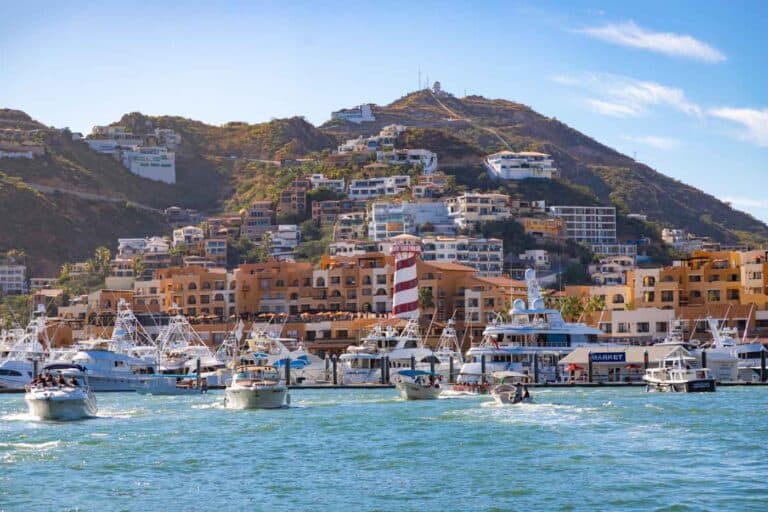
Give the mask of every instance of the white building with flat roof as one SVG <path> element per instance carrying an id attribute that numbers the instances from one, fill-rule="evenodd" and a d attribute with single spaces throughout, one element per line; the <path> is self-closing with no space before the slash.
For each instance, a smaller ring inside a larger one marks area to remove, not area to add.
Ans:
<path id="1" fill-rule="evenodd" d="M 331 115 L 332 119 L 342 120 L 358 124 L 365 122 L 371 122 L 376 120 L 372 110 L 372 104 L 363 104 L 356 107 L 348 109 L 342 109 L 338 111 L 334 111 Z"/>
<path id="2" fill-rule="evenodd" d="M 313 190 L 324 188 L 338 193 L 343 195 L 345 188 L 345 181 L 343 178 L 339 179 L 329 179 L 323 174 L 313 174 L 309 177 Z"/>
<path id="3" fill-rule="evenodd" d="M 133 173 L 146 178 L 171 184 L 174 184 L 176 180 L 175 167 L 175 153 L 169 151 L 163 147 L 134 146 L 132 150 L 123 151 L 121 156 L 123 164 Z"/>
<path id="4" fill-rule="evenodd" d="M 389 151 L 377 151 L 377 162 L 389 165 L 400 165 L 409 164 L 422 166 L 423 170 L 423 174 L 427 175 L 432 174 L 437 171 L 438 165 L 437 155 L 429 150 L 423 149 L 397 149 Z"/>
<path id="5" fill-rule="evenodd" d="M 348 192 L 349 199 L 373 199 L 384 196 L 389 196 L 398 195 L 406 191 L 411 186 L 411 178 L 407 175 L 397 175 L 395 176 L 351 180 Z"/>
<path id="6" fill-rule="evenodd" d="M 172 245 L 175 247 L 181 244 L 186 245 L 191 245 L 205 238 L 205 233 L 201 228 L 194 226 L 186 226 L 184 227 L 173 230 Z"/>
<path id="7" fill-rule="evenodd" d="M 551 206 L 549 210 L 551 215 L 561 218 L 566 222 L 566 238 L 579 242 L 583 242 L 597 245 L 606 244 L 616 244 L 616 207 L 594 206 Z"/>
<path id="8" fill-rule="evenodd" d="M 372 203 L 368 211 L 368 236 L 374 240 L 382 240 L 403 234 L 416 234 L 428 229 L 430 233 L 449 235 L 455 234 L 455 226 L 444 203 L 438 201 L 398 202 L 389 202 L 384 201 Z"/>
<path id="9" fill-rule="evenodd" d="M 445 199 L 445 203 L 449 211 L 449 215 L 453 218 L 456 225 L 461 229 L 465 229 L 469 227 L 474 227 L 479 223 L 509 220 L 512 216 L 512 212 L 509 206 L 510 196 L 503 194 L 466 193 L 455 197 Z"/>
<path id="10" fill-rule="evenodd" d="M 293 260 L 294 256 L 294 252 L 301 240 L 301 235 L 298 225 L 293 225 L 282 224 L 277 226 L 277 229 L 270 231 L 270 256 L 280 260 Z"/>
<path id="11" fill-rule="evenodd" d="M 421 256 L 424 261 L 447 262 L 456 262 L 476 269 L 481 277 L 501 277 L 503 268 L 503 241 L 499 239 L 488 239 L 463 236 L 454 237 L 432 236 L 424 236 L 421 242 L 422 252 Z"/>
<path id="12" fill-rule="evenodd" d="M 557 170 L 554 166 L 551 156 L 548 154 L 536 152 L 522 152 L 503 151 L 487 156 L 484 162 L 487 169 L 493 177 L 506 180 L 520 180 L 529 178 L 550 179 Z"/>
<path id="13" fill-rule="evenodd" d="M 8 262 L 6 263 L 0 263 L 0 293 L 5 294 L 21 294 L 27 292 L 26 273 L 26 266 L 16 263 Z"/>

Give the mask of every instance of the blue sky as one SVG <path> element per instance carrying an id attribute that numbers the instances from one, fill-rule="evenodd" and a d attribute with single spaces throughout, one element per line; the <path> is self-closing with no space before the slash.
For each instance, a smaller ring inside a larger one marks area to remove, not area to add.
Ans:
<path id="1" fill-rule="evenodd" d="M 765 31 L 768 2 L 660 1 L 628 2 L 453 2 L 449 1 L 391 2 L 131 2 L 0 2 L 0 106 L 22 109 L 44 123 L 89 132 L 91 125 L 112 122 L 128 111 L 180 115 L 218 124 L 233 120 L 255 122 L 301 114 L 317 125 L 328 119 L 331 110 L 364 102 L 386 104 L 419 86 L 418 73 L 457 95 L 478 94 L 523 102 L 677 179 L 696 186 L 764 220 L 768 220 L 768 200 L 762 186 L 768 163 L 768 38 Z"/>

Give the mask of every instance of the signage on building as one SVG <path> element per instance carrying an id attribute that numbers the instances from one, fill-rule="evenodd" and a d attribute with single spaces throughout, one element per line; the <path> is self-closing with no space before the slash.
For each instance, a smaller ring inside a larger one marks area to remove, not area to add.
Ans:
<path id="1" fill-rule="evenodd" d="M 626 362 L 626 352 L 597 352 L 590 354 L 591 362 L 596 363 L 622 363 Z"/>

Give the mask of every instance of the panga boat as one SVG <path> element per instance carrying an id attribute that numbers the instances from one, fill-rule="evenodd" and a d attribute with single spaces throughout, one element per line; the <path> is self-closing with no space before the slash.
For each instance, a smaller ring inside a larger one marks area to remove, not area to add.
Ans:
<path id="1" fill-rule="evenodd" d="M 490 394 L 499 405 L 508 405 L 524 403 L 532 403 L 532 399 L 524 384 L 530 383 L 530 376 L 519 372 L 507 371 L 501 371 L 491 374 L 498 384 L 491 389 Z"/>
<path id="2" fill-rule="evenodd" d="M 696 361 L 695 357 L 680 355 L 663 359 L 660 367 L 647 369 L 643 379 L 647 385 L 646 390 L 651 390 L 669 392 L 714 392 L 716 388 L 715 380 L 711 375 L 708 368 L 691 368 L 691 364 Z"/>
<path id="3" fill-rule="evenodd" d="M 278 371 L 273 366 L 251 365 L 242 365 L 237 368 L 230 384 L 225 390 L 225 404 L 227 408 L 236 409 L 265 409 L 280 408 L 286 406 L 289 400 L 287 386 L 281 383 Z"/>
<path id="4" fill-rule="evenodd" d="M 439 381 L 441 378 L 441 374 L 420 370 L 402 370 L 397 373 L 404 378 L 399 380 L 396 386 L 402 398 L 406 400 L 424 400 L 437 399 L 442 391 Z"/>
<path id="5" fill-rule="evenodd" d="M 93 416 L 97 413 L 96 398 L 89 386 L 85 369 L 77 365 L 67 364 L 51 364 L 44 367 L 43 372 L 48 373 L 59 372 L 60 377 L 63 370 L 67 370 L 69 377 L 66 384 L 60 384 L 46 385 L 42 383 L 29 384 L 25 396 L 25 400 L 28 405 L 30 414 L 42 420 L 57 420 L 61 421 L 82 419 Z"/>

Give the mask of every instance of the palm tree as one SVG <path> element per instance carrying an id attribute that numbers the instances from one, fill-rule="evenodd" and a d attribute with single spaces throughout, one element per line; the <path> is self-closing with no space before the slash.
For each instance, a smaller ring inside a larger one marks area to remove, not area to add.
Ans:
<path id="1" fill-rule="evenodd" d="M 106 246 L 100 246 L 96 248 L 94 255 L 94 263 L 95 271 L 100 275 L 104 277 L 108 274 L 110 264 L 112 257 L 111 252 Z"/>
<path id="2" fill-rule="evenodd" d="M 584 308 L 582 301 L 578 296 L 568 296 L 560 299 L 559 306 L 560 311 L 564 318 L 569 321 L 574 321 L 580 317 Z"/>
<path id="3" fill-rule="evenodd" d="M 420 288 L 418 294 L 419 308 L 426 310 L 430 309 L 434 307 L 434 300 L 431 288 Z"/>

